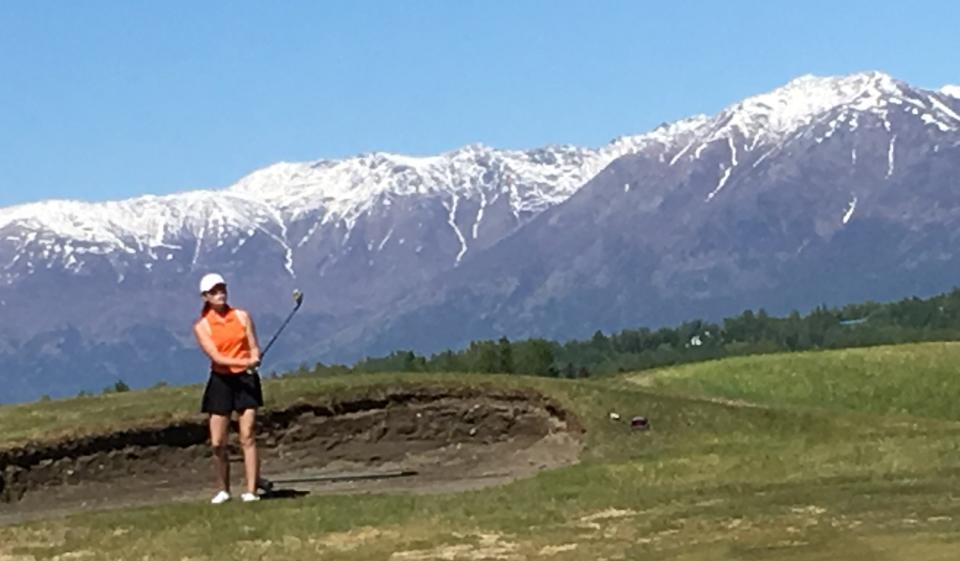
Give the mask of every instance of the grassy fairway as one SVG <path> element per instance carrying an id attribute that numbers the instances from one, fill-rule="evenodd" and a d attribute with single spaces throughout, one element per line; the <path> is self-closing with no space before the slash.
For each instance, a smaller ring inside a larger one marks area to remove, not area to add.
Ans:
<path id="1" fill-rule="evenodd" d="M 401 375 L 323 380 L 302 378 L 272 381 L 265 387 L 272 405 L 371 391 L 393 384 L 489 385 L 534 388 L 557 399 L 578 416 L 588 432 L 582 463 L 498 488 L 447 495 L 324 496 L 214 507 L 194 504 L 91 514 L 0 529 L 0 559 L 394 559 L 516 559 L 785 560 L 955 560 L 960 550 L 960 429 L 949 405 L 960 384 L 949 370 L 960 346 L 919 345 L 902 347 L 728 360 L 603 380 L 565 381 L 518 377 Z M 56 435 L 95 432 L 109 428 L 192 416 L 198 388 L 173 388 L 0 409 L 1 446 Z M 636 434 L 607 418 L 609 412 L 649 417 L 653 430 Z"/>
<path id="2" fill-rule="evenodd" d="M 884 415 L 909 415 L 960 421 L 960 343 L 925 343 L 895 346 L 745 357 L 700 363 L 630 375 L 630 380 L 653 389 L 678 393 L 760 403 L 773 406 L 808 406 L 838 410 L 851 410 Z"/>

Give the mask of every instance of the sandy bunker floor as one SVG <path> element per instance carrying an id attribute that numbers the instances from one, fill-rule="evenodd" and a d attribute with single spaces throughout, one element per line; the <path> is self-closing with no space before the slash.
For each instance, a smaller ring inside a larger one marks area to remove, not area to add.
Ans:
<path id="1" fill-rule="evenodd" d="M 264 476 L 273 479 L 295 479 L 318 475 L 340 475 L 416 471 L 415 475 L 388 478 L 276 484 L 275 498 L 321 493 L 448 492 L 499 484 L 534 474 L 539 471 L 576 462 L 582 445 L 580 423 L 556 403 L 532 391 L 423 389 L 378 390 L 376 394 L 319 404 L 300 404 L 281 410 L 262 410 L 257 436 Z M 176 501 L 206 501 L 213 493 L 213 475 L 205 419 L 199 416 L 196 421 L 153 427 L 0 451 L 0 525 L 91 510 L 158 504 Z M 235 495 L 242 491 L 242 464 L 235 429 L 231 432 L 232 482 Z"/>

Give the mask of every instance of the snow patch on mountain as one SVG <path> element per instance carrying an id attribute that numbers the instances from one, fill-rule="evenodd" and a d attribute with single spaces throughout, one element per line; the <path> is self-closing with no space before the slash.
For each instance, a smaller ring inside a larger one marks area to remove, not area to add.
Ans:
<path id="1" fill-rule="evenodd" d="M 839 77 L 820 77 L 807 74 L 791 81 L 786 85 L 771 92 L 749 98 L 725 110 L 723 114 L 729 116 L 730 125 L 739 125 L 743 130 L 753 132 L 763 131 L 772 136 L 783 136 L 811 123 L 819 116 L 839 107 L 862 111 L 876 110 L 885 107 L 888 98 L 904 95 L 905 85 L 888 75 L 878 72 L 868 72 Z"/>
<path id="2" fill-rule="evenodd" d="M 854 195 L 849 203 L 847 208 L 842 219 L 842 223 L 845 225 L 850 221 L 855 211 L 858 200 L 856 196 Z"/>
<path id="3" fill-rule="evenodd" d="M 652 145 L 669 145 L 678 137 L 695 130 L 708 120 L 704 115 L 661 126 L 646 134 L 620 137 L 597 150 L 561 144 L 528 151 L 497 150 L 480 144 L 471 145 L 437 156 L 418 157 L 386 153 L 371 153 L 339 161 L 325 160 L 302 163 L 280 163 L 250 174 L 227 191 L 235 195 L 260 200 L 281 212 L 288 222 L 320 210 L 323 215 L 322 222 L 343 221 L 348 229 L 352 228 L 358 217 L 379 204 L 389 204 L 392 199 L 411 196 L 438 196 L 447 199 L 453 196 L 478 201 L 484 207 L 497 196 L 506 196 L 514 215 L 536 214 L 565 200 L 613 160 L 626 154 L 643 150 Z"/>
<path id="4" fill-rule="evenodd" d="M 938 90 L 942 93 L 949 96 L 960 99 L 960 85 L 947 85 Z"/>
<path id="5" fill-rule="evenodd" d="M 891 115 L 897 110 L 916 118 L 925 126 L 936 127 L 940 133 L 960 130 L 960 113 L 943 100 L 941 94 L 949 92 L 960 93 L 948 86 L 939 92 L 914 88 L 881 72 L 866 72 L 845 76 L 824 77 L 804 75 L 773 91 L 748 98 L 726 108 L 708 122 L 701 125 L 696 135 L 686 143 L 676 145 L 680 147 L 668 161 L 671 166 L 686 160 L 694 161 L 702 158 L 705 152 L 724 158 L 722 146 L 728 145 L 730 153 L 730 164 L 722 164 L 717 183 L 705 200 L 710 201 L 733 180 L 738 162 L 747 161 L 752 169 L 807 131 L 812 131 L 818 144 L 827 141 L 843 128 L 851 132 L 862 126 L 864 114 L 874 116 L 890 136 L 890 147 L 895 143 Z M 888 162 L 887 174 L 892 173 L 892 162 Z"/>

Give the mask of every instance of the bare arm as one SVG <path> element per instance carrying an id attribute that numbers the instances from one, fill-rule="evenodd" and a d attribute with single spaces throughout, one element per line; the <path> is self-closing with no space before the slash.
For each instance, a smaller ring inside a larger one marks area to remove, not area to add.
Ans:
<path id="1" fill-rule="evenodd" d="M 245 311 L 240 311 L 241 319 L 245 326 L 248 343 L 251 350 L 251 358 L 259 363 L 260 355 L 260 350 L 254 323 L 250 314 Z"/>
<path id="2" fill-rule="evenodd" d="M 199 345 L 206 355 L 215 363 L 223 366 L 232 367 L 247 367 L 251 364 L 249 359 L 236 359 L 227 357 L 221 354 L 217 349 L 205 321 L 201 320 L 194 325 L 194 333 Z"/>

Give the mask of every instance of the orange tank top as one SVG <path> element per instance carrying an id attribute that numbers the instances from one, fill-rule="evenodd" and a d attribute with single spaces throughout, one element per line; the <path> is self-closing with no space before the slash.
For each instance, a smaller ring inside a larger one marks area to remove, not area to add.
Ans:
<path id="1" fill-rule="evenodd" d="M 247 335 L 246 327 L 240 319 L 235 309 L 229 307 L 225 315 L 221 315 L 211 309 L 202 314 L 210 329 L 212 339 L 219 353 L 230 358 L 250 358 L 252 355 Z M 242 374 L 246 369 L 242 367 L 231 367 L 211 362 L 212 371 L 221 374 Z"/>

